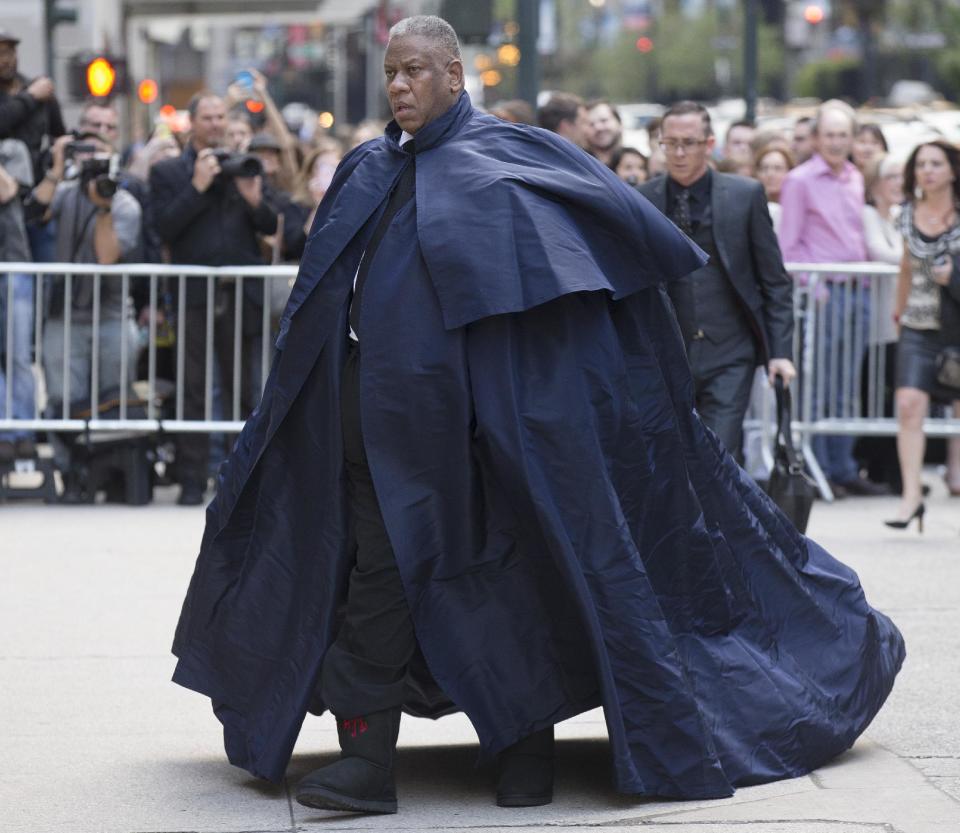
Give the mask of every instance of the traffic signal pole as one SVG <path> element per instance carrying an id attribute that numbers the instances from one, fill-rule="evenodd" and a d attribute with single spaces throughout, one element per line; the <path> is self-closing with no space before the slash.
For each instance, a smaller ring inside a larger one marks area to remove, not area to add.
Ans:
<path id="1" fill-rule="evenodd" d="M 745 0 L 744 7 L 744 52 L 743 59 L 744 95 L 746 107 L 745 118 L 753 123 L 756 118 L 757 102 L 758 40 L 757 0 Z"/>
<path id="2" fill-rule="evenodd" d="M 538 46 L 539 28 L 539 0 L 516 0 L 516 18 L 519 29 L 517 43 L 521 55 L 518 70 L 518 89 L 519 97 L 528 102 L 536 113 L 537 107 L 537 98 L 540 83 Z"/>
<path id="3" fill-rule="evenodd" d="M 46 76 L 54 79 L 54 30 L 59 23 L 73 23 L 77 21 L 78 14 L 76 9 L 62 8 L 58 6 L 58 0 L 44 0 L 44 31 Z"/>

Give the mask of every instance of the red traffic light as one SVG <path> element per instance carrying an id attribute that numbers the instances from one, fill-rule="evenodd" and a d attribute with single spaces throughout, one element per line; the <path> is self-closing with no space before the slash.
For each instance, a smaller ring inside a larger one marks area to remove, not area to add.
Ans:
<path id="1" fill-rule="evenodd" d="M 651 52 L 654 48 L 654 44 L 652 39 L 646 36 L 641 36 L 636 42 L 636 47 L 638 51 L 645 54 Z"/>
<path id="2" fill-rule="evenodd" d="M 145 104 L 152 104 L 158 97 L 158 86 L 156 81 L 148 78 L 141 81 L 138 86 L 137 91 L 139 100 Z"/>
<path id="3" fill-rule="evenodd" d="M 88 63 L 86 71 L 87 86 L 91 96 L 100 98 L 109 96 L 113 89 L 116 79 L 116 69 L 108 59 L 102 56 L 98 56 Z"/>
<path id="4" fill-rule="evenodd" d="M 822 22 L 825 16 L 823 8 L 821 6 L 814 4 L 808 4 L 804 10 L 804 19 L 811 24 L 818 24 Z"/>

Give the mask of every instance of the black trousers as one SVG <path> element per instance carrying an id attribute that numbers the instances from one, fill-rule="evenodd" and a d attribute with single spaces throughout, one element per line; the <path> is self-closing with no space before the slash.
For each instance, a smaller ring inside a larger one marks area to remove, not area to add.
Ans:
<path id="1" fill-rule="evenodd" d="M 416 649 L 416 639 L 396 560 L 381 514 L 366 456 L 360 422 L 359 368 L 360 350 L 354 341 L 348 339 L 348 355 L 341 384 L 341 417 L 349 503 L 357 544 L 356 560 L 350 575 L 346 615 L 337 637 L 324 658 L 320 676 L 320 695 L 327 706 L 337 717 L 348 718 L 402 705 L 407 667 Z"/>
<path id="2" fill-rule="evenodd" d="M 756 350 L 752 337 L 747 334 L 727 344 L 717 345 L 705 339 L 692 341 L 687 348 L 694 382 L 696 407 L 703 422 L 712 430 L 739 464 L 743 465 L 743 422 L 749 403 L 756 366 Z"/>
<path id="3" fill-rule="evenodd" d="M 184 381 L 184 419 L 203 419 L 205 403 L 207 319 L 206 305 L 185 305 Z M 213 354 L 214 361 L 219 368 L 224 418 L 233 419 L 235 312 L 236 301 L 234 288 L 230 286 L 217 287 L 215 296 Z M 206 484 L 210 443 L 208 434 L 203 432 L 192 432 L 176 435 L 177 481 L 182 484 Z M 246 419 L 256 406 L 259 396 L 261 334 L 247 332 L 245 326 L 241 332 L 241 373 L 240 418 Z M 243 309 L 248 319 L 260 311 Z"/>

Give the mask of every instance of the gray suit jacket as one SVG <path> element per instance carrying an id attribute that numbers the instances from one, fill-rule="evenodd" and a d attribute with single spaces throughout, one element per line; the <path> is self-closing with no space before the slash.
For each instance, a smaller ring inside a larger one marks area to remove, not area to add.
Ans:
<path id="1" fill-rule="evenodd" d="M 713 172 L 711 200 L 715 243 L 723 266 L 743 307 L 758 344 L 758 353 L 764 365 L 771 358 L 792 358 L 793 327 L 792 281 L 785 268 L 768 209 L 763 187 L 756 181 L 736 175 Z M 639 187 L 640 192 L 665 214 L 667 176 L 659 176 Z"/>

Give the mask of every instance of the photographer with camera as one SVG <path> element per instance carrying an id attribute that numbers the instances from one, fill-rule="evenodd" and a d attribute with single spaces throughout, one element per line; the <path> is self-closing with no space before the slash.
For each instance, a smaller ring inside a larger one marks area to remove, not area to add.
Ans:
<path id="1" fill-rule="evenodd" d="M 187 107 L 191 121 L 191 138 L 180 157 L 159 162 L 151 171 L 150 179 L 155 225 L 161 239 L 169 246 L 172 263 L 216 266 L 263 264 L 257 234 L 275 234 L 278 215 L 263 198 L 262 167 L 256 157 L 232 154 L 224 148 L 227 110 L 221 98 L 207 91 L 195 95 Z M 177 346 L 184 351 L 184 417 L 188 419 L 204 417 L 207 322 L 207 280 L 187 278 L 185 344 Z M 241 341 L 241 417 L 247 417 L 258 401 L 263 287 L 259 280 L 244 281 Z M 227 419 L 232 416 L 234 365 L 234 330 L 236 297 L 234 286 L 220 282 L 216 289 L 213 340 Z M 202 433 L 189 433 L 178 437 L 176 471 L 181 488 L 180 505 L 202 504 L 207 481 L 209 436 Z"/>
<path id="2" fill-rule="evenodd" d="M 66 130 L 53 81 L 48 77 L 42 76 L 31 79 L 19 72 L 18 55 L 19 38 L 0 26 L 0 139 L 17 138 L 26 145 L 30 154 L 34 181 L 38 183 L 44 174 L 49 149 L 55 138 L 65 134 Z M 50 261 L 54 259 L 53 227 L 31 220 L 28 212 L 26 227 L 33 261 Z"/>
<path id="3" fill-rule="evenodd" d="M 132 194 L 119 188 L 119 159 L 113 146 L 103 136 L 91 132 L 59 137 L 52 147 L 52 165 L 33 191 L 34 202 L 46 207 L 44 222 L 56 221 L 55 258 L 62 263 L 112 264 L 137 261 L 140 256 L 141 208 Z M 64 276 L 46 278 L 43 362 L 50 416 L 63 414 L 66 382 L 69 378 L 68 411 L 72 413 L 89 411 L 92 375 L 95 289 L 94 277 L 74 275 L 68 296 Z M 102 404 L 116 398 L 129 379 L 121 379 L 121 341 L 127 305 L 119 278 L 103 277 L 99 286 L 98 399 Z M 55 464 L 65 476 L 65 501 L 73 500 L 80 486 L 71 474 L 70 449 L 57 435 L 52 437 Z M 66 344 L 66 309 L 70 310 L 70 344 Z"/>
<path id="4" fill-rule="evenodd" d="M 6 273 L 0 265 L 0 416 L 22 419 L 33 419 L 35 404 L 35 388 L 32 370 L 34 311 L 34 278 L 31 274 Z M 3 138 L 0 142 L 0 263 L 31 261 L 22 200 L 33 186 L 33 168 L 29 151 L 21 140 Z M 0 432 L 0 468 L 11 465 L 16 459 L 32 458 L 37 455 L 32 431 L 15 430 Z M 10 401 L 10 413 L 6 413 L 8 393 Z"/>

